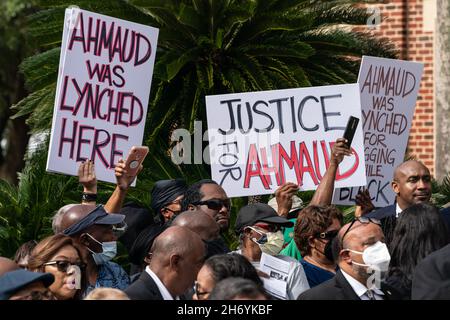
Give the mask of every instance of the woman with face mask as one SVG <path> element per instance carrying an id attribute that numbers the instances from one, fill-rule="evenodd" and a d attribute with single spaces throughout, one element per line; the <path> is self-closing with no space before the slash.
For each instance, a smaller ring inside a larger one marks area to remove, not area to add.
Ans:
<path id="1" fill-rule="evenodd" d="M 82 261 L 79 249 L 77 248 L 70 237 L 61 234 L 57 234 L 46 238 L 37 244 L 30 256 L 28 262 L 28 268 L 30 271 L 47 272 L 54 275 L 55 280 L 48 288 L 58 300 L 81 299 L 81 294 L 86 286 L 85 268 L 86 264 Z"/>
<path id="2" fill-rule="evenodd" d="M 292 222 L 283 217 L 280 217 L 273 208 L 266 204 L 261 203 L 257 203 L 242 207 L 238 214 L 235 225 L 235 232 L 239 235 L 240 243 L 240 248 L 235 252 L 241 254 L 247 258 L 257 270 L 260 270 L 260 261 L 263 253 L 282 260 L 289 262 L 290 266 L 286 281 L 286 299 L 295 299 L 301 293 L 309 288 L 304 271 L 300 263 L 291 257 L 285 256 L 279 254 L 283 246 L 284 238 L 280 228 L 292 226 Z"/>
<path id="3" fill-rule="evenodd" d="M 299 213 L 294 231 L 294 240 L 303 258 L 300 262 L 304 268 L 308 282 L 311 288 L 316 286 L 334 277 L 337 267 L 332 254 L 332 243 L 343 223 L 343 217 L 341 212 L 334 206 L 308 206 Z"/>

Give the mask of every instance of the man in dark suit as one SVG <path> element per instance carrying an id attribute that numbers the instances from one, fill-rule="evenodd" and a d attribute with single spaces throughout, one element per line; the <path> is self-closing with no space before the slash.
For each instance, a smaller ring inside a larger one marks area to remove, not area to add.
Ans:
<path id="1" fill-rule="evenodd" d="M 338 235 L 333 242 L 335 255 L 337 258 L 340 270 L 337 272 L 335 277 L 311 289 L 306 291 L 299 296 L 297 300 L 382 300 L 390 298 L 389 293 L 381 291 L 379 283 L 381 279 L 377 278 L 381 274 L 371 272 L 369 268 L 377 267 L 381 270 L 387 269 L 390 258 L 389 254 L 383 243 L 384 241 L 384 236 L 380 226 L 369 219 L 358 218 L 352 222 L 342 227 Z M 376 259 L 382 264 L 373 265 L 373 262 L 364 260 L 362 255 L 365 250 L 372 251 L 371 255 L 376 255 Z"/>
<path id="2" fill-rule="evenodd" d="M 150 251 L 145 260 L 148 265 L 141 274 L 140 278 L 124 291 L 129 296 L 131 300 L 176 300 L 192 286 L 203 263 L 205 254 L 205 246 L 199 235 L 184 227 L 174 226 L 168 228 L 156 238 Z"/>
<path id="3" fill-rule="evenodd" d="M 450 244 L 439 250 L 434 252 L 421 261 L 417 266 L 414 272 L 412 284 L 412 299 L 415 300 L 450 300 Z"/>
<path id="4" fill-rule="evenodd" d="M 386 238 L 386 243 L 389 244 L 392 238 L 398 216 L 404 210 L 414 204 L 423 203 L 429 203 L 431 196 L 431 176 L 427 167 L 419 161 L 414 160 L 410 160 L 404 162 L 397 167 L 394 172 L 394 177 L 391 183 L 392 188 L 396 195 L 396 200 L 394 204 L 371 212 L 365 215 L 365 217 L 374 218 L 380 220 L 382 224 L 382 228 Z M 446 222 L 450 229 L 450 208 L 441 210 L 442 216 Z"/>

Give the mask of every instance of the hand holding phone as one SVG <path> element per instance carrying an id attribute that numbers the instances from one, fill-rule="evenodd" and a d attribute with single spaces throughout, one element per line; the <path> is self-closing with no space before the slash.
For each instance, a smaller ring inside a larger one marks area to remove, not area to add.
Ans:
<path id="1" fill-rule="evenodd" d="M 347 140 L 346 145 L 350 148 L 353 139 L 360 119 L 352 116 L 350 116 L 348 120 L 347 124 L 343 137 L 344 138 Z"/>
<path id="2" fill-rule="evenodd" d="M 130 151 L 126 160 L 125 165 L 125 169 L 127 170 L 127 174 L 128 176 L 132 176 L 136 175 L 139 168 L 149 151 L 148 147 L 144 146 L 133 146 Z"/>

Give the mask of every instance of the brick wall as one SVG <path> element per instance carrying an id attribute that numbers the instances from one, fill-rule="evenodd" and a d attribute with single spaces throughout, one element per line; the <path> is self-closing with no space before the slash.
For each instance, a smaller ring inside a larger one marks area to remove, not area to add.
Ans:
<path id="1" fill-rule="evenodd" d="M 375 32 L 381 36 L 387 37 L 396 45 L 400 52 L 400 59 L 415 61 L 425 63 L 424 73 L 422 79 L 421 86 L 413 120 L 408 147 L 409 154 L 424 162 L 434 174 L 435 149 L 434 124 L 435 126 L 434 113 L 434 41 L 434 30 L 429 28 L 424 30 L 424 0 L 391 0 L 377 6 L 381 9 L 381 13 L 383 17 L 381 24 Z M 434 17 L 429 17 L 428 10 L 426 19 L 434 19 Z"/>

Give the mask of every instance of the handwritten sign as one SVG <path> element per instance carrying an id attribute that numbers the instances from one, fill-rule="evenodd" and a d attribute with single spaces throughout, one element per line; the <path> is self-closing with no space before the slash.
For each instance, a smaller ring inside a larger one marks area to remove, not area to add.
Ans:
<path id="1" fill-rule="evenodd" d="M 331 147 L 337 138 L 342 136 L 349 116 L 361 117 L 359 88 L 357 84 L 342 85 L 219 95 L 206 97 L 210 162 L 211 161 L 212 178 L 222 186 L 230 197 L 273 193 L 279 186 L 286 182 L 294 182 L 300 185 L 300 190 L 311 190 L 316 189 L 329 164 Z M 353 154 L 342 162 L 339 168 L 336 185 L 340 187 L 366 185 L 362 133 L 361 126 L 358 127 L 352 146 Z"/>
<path id="2" fill-rule="evenodd" d="M 373 202 L 376 207 L 383 207 L 394 203 L 395 195 L 390 186 L 393 176 L 394 169 L 403 162 L 406 149 L 413 116 L 423 70 L 423 64 L 414 62 L 364 56 L 362 60 L 358 81 L 360 87 L 364 138 L 364 148 L 367 178 L 367 186 Z M 354 204 L 356 195 L 361 188 L 342 188 L 335 191 L 333 202 L 339 204 Z"/>
<path id="3" fill-rule="evenodd" d="M 114 166 L 120 158 L 125 158 L 132 146 L 142 144 L 148 102 L 157 45 L 158 29 L 151 27 L 75 8 L 66 10 L 53 119 L 49 153 L 47 161 L 47 171 L 76 175 L 79 162 L 89 159 L 95 163 L 97 179 L 115 183 Z"/>

